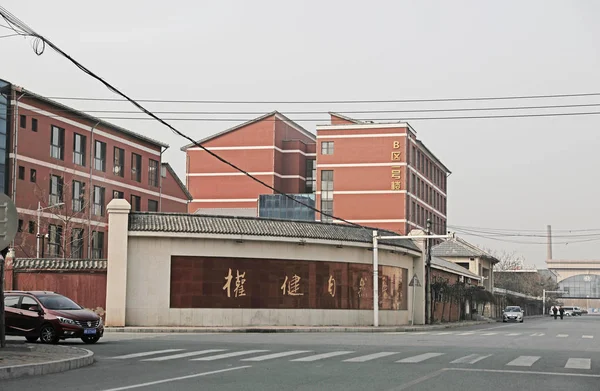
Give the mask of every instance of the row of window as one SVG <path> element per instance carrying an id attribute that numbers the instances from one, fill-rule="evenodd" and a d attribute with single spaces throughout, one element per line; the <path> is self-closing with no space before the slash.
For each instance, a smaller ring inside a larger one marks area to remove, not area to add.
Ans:
<path id="1" fill-rule="evenodd" d="M 431 231 L 436 234 L 442 234 L 446 233 L 446 221 L 431 210 L 422 206 L 414 201 L 412 201 L 411 204 L 410 217 L 410 221 L 414 223 L 423 228 L 426 228 L 428 219 L 431 221 Z"/>
<path id="2" fill-rule="evenodd" d="M 55 159 L 64 160 L 65 142 L 65 129 L 52 125 L 51 129 L 50 152 L 50 156 Z M 85 167 L 87 163 L 87 136 L 78 133 L 74 133 L 73 144 L 73 164 Z M 98 171 L 106 172 L 107 168 L 107 146 L 105 142 L 95 140 L 93 152 L 93 168 Z M 123 178 L 125 174 L 125 153 L 124 149 L 115 146 L 113 149 L 113 175 Z M 142 156 L 132 152 L 130 161 L 131 169 L 130 178 L 137 182 L 142 182 Z M 148 173 L 148 182 L 150 186 L 159 187 L 159 162 L 149 158 Z"/>
<path id="3" fill-rule="evenodd" d="M 438 167 L 428 156 L 415 146 L 412 146 L 412 152 L 410 158 L 410 164 L 414 167 L 435 185 L 443 191 L 446 192 L 446 179 L 445 172 Z"/>
<path id="4" fill-rule="evenodd" d="M 334 142 L 332 141 L 325 141 L 321 142 L 321 154 L 324 155 L 333 155 L 334 151 Z"/>
<path id="5" fill-rule="evenodd" d="M 333 216 L 333 170 L 321 170 L 321 207 L 320 209 L 322 213 L 321 216 L 321 222 L 333 222 L 333 218 L 330 216 Z"/>
<path id="6" fill-rule="evenodd" d="M 54 257 L 63 257 L 68 248 L 70 258 L 80 259 L 84 257 L 84 238 L 85 230 L 82 228 L 72 228 L 70 238 L 63 238 L 63 226 L 60 225 L 48 224 L 48 242 L 47 244 L 48 252 L 47 256 Z M 91 257 L 94 259 L 104 259 L 104 232 L 98 231 L 92 231 L 91 244 Z M 35 221 L 29 220 L 27 231 L 30 234 L 37 234 Z M 24 232 L 24 220 L 18 219 L 18 232 Z"/>
<path id="7" fill-rule="evenodd" d="M 306 179 L 305 192 L 310 194 L 316 192 L 316 186 L 315 188 L 316 178 L 317 174 L 316 159 L 306 159 Z"/>
<path id="8" fill-rule="evenodd" d="M 430 205 L 435 209 L 439 211 L 443 214 L 446 214 L 446 204 L 445 197 L 431 186 L 415 174 L 414 173 L 411 175 L 410 186 L 410 192 L 426 203 Z"/>
<path id="9" fill-rule="evenodd" d="M 24 129 L 28 128 L 27 127 L 27 119 L 26 115 L 20 115 L 20 127 Z M 38 120 L 35 118 L 31 118 L 31 129 L 33 132 L 37 132 L 38 130 Z"/>
<path id="10" fill-rule="evenodd" d="M 86 208 L 86 204 L 85 200 L 86 192 L 85 182 L 74 180 L 71 183 L 71 210 L 76 213 L 83 212 Z M 56 205 L 64 202 L 65 187 L 64 180 L 61 176 L 52 174 L 50 177 L 48 206 Z M 93 215 L 98 216 L 104 216 L 105 210 L 105 188 L 101 186 L 93 186 L 92 201 L 91 207 Z M 131 193 L 130 200 L 132 211 L 141 211 L 141 197 Z M 158 201 L 149 199 L 148 202 L 148 211 L 153 212 L 158 212 Z M 116 198 L 120 199 L 124 199 L 124 192 L 117 190 L 113 190 L 112 199 Z M 19 179 L 24 180 L 25 176 L 25 167 L 19 165 Z M 36 182 L 36 173 L 35 169 L 31 169 L 30 174 L 30 182 Z"/>

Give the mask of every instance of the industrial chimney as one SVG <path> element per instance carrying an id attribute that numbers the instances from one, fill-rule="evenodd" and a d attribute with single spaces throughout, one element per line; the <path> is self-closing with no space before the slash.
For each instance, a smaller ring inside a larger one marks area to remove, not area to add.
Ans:
<path id="1" fill-rule="evenodd" d="M 552 260 L 552 240 L 551 225 L 547 225 L 547 260 Z"/>

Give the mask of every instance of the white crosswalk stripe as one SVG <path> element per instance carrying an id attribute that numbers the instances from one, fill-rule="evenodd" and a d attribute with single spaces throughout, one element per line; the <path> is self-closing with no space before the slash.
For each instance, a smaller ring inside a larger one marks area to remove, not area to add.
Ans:
<path id="1" fill-rule="evenodd" d="M 434 335 L 449 335 L 454 333 L 452 332 L 439 332 L 437 333 L 432 334 Z"/>
<path id="2" fill-rule="evenodd" d="M 234 357 L 251 354 L 258 353 L 268 352 L 268 350 L 245 350 L 247 351 L 242 351 L 220 354 L 221 355 L 216 355 L 198 358 L 190 360 L 191 361 L 212 361 L 217 360 Z"/>
<path id="3" fill-rule="evenodd" d="M 559 334 L 555 337 L 560 338 L 565 338 L 569 336 L 568 334 Z"/>
<path id="4" fill-rule="evenodd" d="M 444 353 L 425 353 L 423 354 L 422 354 L 410 357 L 397 361 L 395 362 L 400 363 L 417 363 L 422 362 L 426 360 L 444 355 Z"/>
<path id="5" fill-rule="evenodd" d="M 521 333 L 508 333 L 507 336 L 517 336 L 521 335 Z"/>
<path id="6" fill-rule="evenodd" d="M 454 364 L 474 364 L 482 360 L 491 356 L 491 354 L 487 355 L 473 354 L 454 360 L 449 363 Z"/>
<path id="7" fill-rule="evenodd" d="M 595 337 L 592 335 L 583 335 L 582 338 L 587 339 L 592 339 Z"/>
<path id="8" fill-rule="evenodd" d="M 252 362 L 264 361 L 272 359 L 280 358 L 304 353 L 309 353 L 312 351 L 298 350 L 294 350 L 296 351 L 291 351 L 276 353 L 265 355 L 249 358 L 242 359 L 241 361 L 254 361 Z"/>
<path id="9" fill-rule="evenodd" d="M 177 359 L 191 357 L 200 355 L 225 351 L 224 349 L 210 349 L 206 350 L 196 351 L 164 356 L 147 359 L 141 361 L 155 361 L 155 362 L 172 360 Z"/>
<path id="10" fill-rule="evenodd" d="M 463 332 L 465 333 L 460 333 L 456 335 L 462 336 L 471 335 L 476 334 L 473 332 Z"/>
<path id="11" fill-rule="evenodd" d="M 490 333 L 485 333 L 481 335 L 487 336 L 491 336 L 499 334 L 495 332 L 488 332 Z"/>
<path id="12" fill-rule="evenodd" d="M 566 369 L 591 369 L 591 359 L 585 358 L 569 358 L 565 366 Z"/>
<path id="13" fill-rule="evenodd" d="M 152 351 L 129 354 L 120 356 L 112 357 L 114 359 L 126 359 L 143 357 L 165 353 L 170 353 L 185 350 L 183 349 L 168 349 L 164 350 Z"/>
<path id="14" fill-rule="evenodd" d="M 532 336 L 536 336 L 537 337 L 546 335 L 543 333 L 534 333 L 530 335 Z"/>
<path id="15" fill-rule="evenodd" d="M 364 362 L 376 359 L 393 355 L 398 354 L 400 353 L 398 352 L 378 352 L 380 353 L 375 353 L 363 356 L 356 357 L 349 359 L 343 360 L 343 362 Z"/>
<path id="16" fill-rule="evenodd" d="M 541 358 L 538 356 L 521 356 L 517 358 L 506 364 L 508 366 L 513 366 L 528 367 L 532 366 L 535 362 L 539 360 Z"/>
<path id="17" fill-rule="evenodd" d="M 354 351 L 333 351 L 335 352 L 324 353 L 305 357 L 297 359 L 291 360 L 289 361 L 298 362 L 310 362 L 328 358 L 344 355 L 354 353 Z"/>

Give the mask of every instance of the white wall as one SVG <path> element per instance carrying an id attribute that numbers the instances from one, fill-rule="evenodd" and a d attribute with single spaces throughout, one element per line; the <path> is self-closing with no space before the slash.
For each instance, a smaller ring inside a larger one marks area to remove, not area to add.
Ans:
<path id="1" fill-rule="evenodd" d="M 338 248 L 333 243 L 323 244 L 306 243 L 302 245 L 286 242 L 279 238 L 262 238 L 258 241 L 248 239 L 239 244 L 233 238 L 223 239 L 199 235 L 182 235 L 147 232 L 129 232 L 127 256 L 126 325 L 131 326 L 231 326 L 276 325 L 284 326 L 301 325 L 334 325 L 353 326 L 373 324 L 373 310 L 271 309 L 181 309 L 169 308 L 171 256 L 205 256 L 286 259 L 372 264 L 372 253 L 368 244 L 351 244 Z M 408 310 L 380 310 L 380 325 L 397 325 L 408 324 L 410 317 L 410 307 L 412 303 L 412 289 L 408 288 Z M 407 268 L 409 279 L 413 274 L 413 257 L 379 249 L 379 264 Z M 415 261 L 416 265 L 422 266 L 419 258 Z M 106 289 L 111 289 L 109 280 Z M 417 301 L 416 306 L 424 304 Z"/>

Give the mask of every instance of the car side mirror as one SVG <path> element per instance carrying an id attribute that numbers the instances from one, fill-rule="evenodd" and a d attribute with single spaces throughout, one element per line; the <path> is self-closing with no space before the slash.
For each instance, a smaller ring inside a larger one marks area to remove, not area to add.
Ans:
<path id="1" fill-rule="evenodd" d="M 37 312 L 40 314 L 43 314 L 43 310 L 37 305 L 33 305 L 35 306 L 31 306 L 27 309 L 30 311 Z"/>

